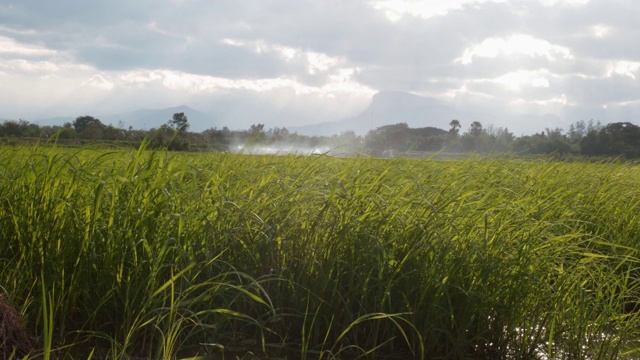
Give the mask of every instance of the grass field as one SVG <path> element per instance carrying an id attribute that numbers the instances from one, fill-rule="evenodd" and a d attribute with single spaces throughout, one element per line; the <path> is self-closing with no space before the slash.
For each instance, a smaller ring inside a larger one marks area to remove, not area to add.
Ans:
<path id="1" fill-rule="evenodd" d="M 61 359 L 236 359 L 408 359 L 499 359 L 604 359 L 637 357 L 640 347 L 640 167 L 629 163 L 475 158 L 465 160 L 336 158 L 324 156 L 261 156 L 32 147 L 0 148 L 0 306 L 17 308 L 30 340 L 14 349 L 7 329 L 0 327 L 4 356 Z"/>

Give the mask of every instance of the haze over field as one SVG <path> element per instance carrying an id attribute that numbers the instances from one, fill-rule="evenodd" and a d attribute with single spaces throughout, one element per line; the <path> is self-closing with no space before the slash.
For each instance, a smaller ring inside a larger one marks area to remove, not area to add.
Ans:
<path id="1" fill-rule="evenodd" d="M 380 106 L 373 94 L 410 93 L 421 97 L 422 104 L 416 108 L 425 112 L 423 126 L 442 126 L 457 115 L 465 127 L 473 121 L 508 127 L 514 134 L 529 133 L 549 127 L 567 128 L 574 121 L 594 119 L 603 123 L 629 121 L 637 124 L 640 113 L 640 94 L 637 77 L 640 73 L 640 53 L 636 45 L 639 32 L 640 3 L 634 1 L 574 0 L 492 0 L 418 1 L 383 0 L 317 1 L 217 1 L 175 0 L 161 1 L 79 1 L 56 2 L 0 0 L 0 118 L 35 121 L 60 116 L 97 115 L 116 125 L 116 118 L 136 127 L 153 126 L 131 120 L 143 109 L 184 108 L 195 109 L 190 116 L 195 131 L 211 127 L 245 128 L 254 123 L 291 128 L 306 132 L 345 128 L 340 123 L 351 121 L 365 128 L 379 126 L 398 111 L 399 115 L 388 122 L 412 121 L 420 115 L 405 108 L 404 97 L 388 106 L 389 116 L 378 119 L 367 110 Z"/>

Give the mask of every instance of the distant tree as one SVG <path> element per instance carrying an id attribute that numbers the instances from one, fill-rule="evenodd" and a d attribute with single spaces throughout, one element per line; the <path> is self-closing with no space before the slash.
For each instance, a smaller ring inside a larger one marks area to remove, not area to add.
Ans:
<path id="1" fill-rule="evenodd" d="M 587 128 L 587 133 L 594 131 L 598 132 L 598 131 L 602 130 L 603 126 L 602 126 L 600 121 L 594 122 L 594 120 L 592 119 L 588 121 Z"/>
<path id="2" fill-rule="evenodd" d="M 22 136 L 20 124 L 18 122 L 10 120 L 11 121 L 6 121 L 1 125 L 0 126 L 0 136 L 15 137 L 17 137 Z"/>
<path id="3" fill-rule="evenodd" d="M 171 127 L 171 128 L 180 132 L 184 132 L 187 131 L 190 125 L 188 122 L 187 116 L 182 112 L 180 113 L 174 113 L 173 118 L 166 123 Z"/>
<path id="4" fill-rule="evenodd" d="M 201 133 L 202 138 L 208 146 L 208 147 L 212 149 L 224 151 L 228 150 L 228 146 L 231 141 L 231 132 L 226 126 L 220 130 L 216 128 L 207 129 Z"/>
<path id="5" fill-rule="evenodd" d="M 490 151 L 489 146 L 490 140 L 485 131 L 481 123 L 477 121 L 475 121 L 470 124 L 469 130 L 458 139 L 450 139 L 448 148 L 461 151 L 472 151 L 483 152 Z"/>
<path id="6" fill-rule="evenodd" d="M 74 130 L 78 133 L 82 133 L 91 128 L 101 128 L 105 125 L 98 119 L 91 116 L 86 115 L 82 116 L 76 118 L 73 122 L 73 126 Z"/>
<path id="7" fill-rule="evenodd" d="M 407 151 L 412 145 L 410 136 L 409 128 L 407 123 L 399 123 L 392 125 L 386 125 L 369 131 L 365 137 L 365 146 L 375 155 L 379 155 L 389 150 L 394 150 L 401 153 Z"/>
<path id="8" fill-rule="evenodd" d="M 483 127 L 481 123 L 477 121 L 475 121 L 471 123 L 469 130 L 469 134 L 474 135 L 472 136 L 477 136 L 481 135 L 483 131 Z"/>
<path id="9" fill-rule="evenodd" d="M 102 134 L 103 139 L 108 140 L 122 140 L 126 139 L 127 133 L 126 131 L 121 128 L 117 128 L 112 126 L 113 125 L 109 125 L 107 126 L 102 129 L 103 136 Z"/>
<path id="10" fill-rule="evenodd" d="M 331 136 L 332 140 L 338 139 L 343 143 L 347 144 L 361 141 L 362 139 L 352 130 L 348 130 L 340 133 L 341 134 L 335 134 Z"/>
<path id="11" fill-rule="evenodd" d="M 512 145 L 515 139 L 514 133 L 509 132 L 508 128 L 496 127 L 489 125 L 486 130 L 484 130 L 481 136 L 484 141 L 484 151 L 492 152 L 497 153 L 503 153 L 511 150 Z"/>
<path id="12" fill-rule="evenodd" d="M 71 126 L 67 127 L 68 126 L 63 126 L 61 127 L 57 127 L 54 134 L 57 134 L 58 138 L 61 139 L 71 139 L 77 137 L 77 135 L 73 129 L 72 130 Z"/>
<path id="13" fill-rule="evenodd" d="M 98 119 L 91 116 L 85 115 L 76 118 L 72 124 L 75 131 L 83 137 L 91 139 L 101 139 L 103 136 L 103 132 L 105 125 Z"/>
<path id="14" fill-rule="evenodd" d="M 408 130 L 413 149 L 417 151 L 441 151 L 445 143 L 447 136 L 451 136 L 449 132 L 435 127 L 426 127 L 422 128 L 411 128 Z"/>
<path id="15" fill-rule="evenodd" d="M 558 128 L 553 129 L 547 128 L 545 128 L 545 136 L 549 139 L 560 138 L 564 138 L 566 137 L 562 134 L 563 130 L 564 129 Z"/>
<path id="16" fill-rule="evenodd" d="M 250 134 L 253 136 L 259 135 L 263 133 L 264 133 L 264 124 L 252 124 L 250 127 Z"/>
<path id="17" fill-rule="evenodd" d="M 568 137 L 562 134 L 562 128 L 551 129 L 547 128 L 545 131 L 538 134 L 523 136 L 516 139 L 513 143 L 513 151 L 521 155 L 532 154 L 548 154 L 563 155 L 575 152 L 575 150 L 568 141 Z"/>
<path id="18" fill-rule="evenodd" d="M 173 128 L 173 129 L 167 124 L 163 124 L 157 129 L 151 129 L 149 132 L 149 148 L 165 148 L 171 151 L 184 151 L 189 149 L 189 144 L 185 138 L 179 134 L 175 134 L 177 129 Z"/>
<path id="19" fill-rule="evenodd" d="M 284 141 L 288 138 L 289 134 L 288 129 L 284 128 L 275 127 L 270 129 L 266 132 L 267 137 L 268 137 L 270 142 L 279 142 Z"/>
<path id="20" fill-rule="evenodd" d="M 450 134 L 457 137 L 457 136 L 461 127 L 459 120 L 455 119 L 448 124 L 452 127 L 451 128 L 449 131 L 449 135 Z"/>
<path id="21" fill-rule="evenodd" d="M 617 123 L 612 123 L 600 128 L 597 132 L 594 128 L 580 141 L 580 152 L 586 155 L 613 156 L 622 155 L 629 158 L 640 157 L 640 127 L 627 122 L 621 122 Z"/>
<path id="22" fill-rule="evenodd" d="M 153 128 L 148 131 L 149 148 L 155 149 L 165 147 L 168 142 L 172 136 L 171 131 L 168 124 L 162 124 L 159 129 Z"/>
<path id="23" fill-rule="evenodd" d="M 586 136 L 587 132 L 587 126 L 585 121 L 581 120 L 571 124 L 569 128 L 568 134 L 567 134 L 569 142 L 573 144 L 579 144 L 582 139 Z"/>

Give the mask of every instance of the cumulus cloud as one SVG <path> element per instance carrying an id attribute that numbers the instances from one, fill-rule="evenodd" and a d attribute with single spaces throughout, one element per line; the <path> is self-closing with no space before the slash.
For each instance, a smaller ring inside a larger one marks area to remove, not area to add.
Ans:
<path id="1" fill-rule="evenodd" d="M 554 45 L 545 40 L 537 39 L 532 36 L 523 34 L 514 34 L 507 38 L 489 38 L 484 40 L 480 43 L 466 49 L 461 57 L 454 61 L 466 65 L 471 64 L 475 57 L 495 58 L 499 56 L 512 56 L 518 54 L 534 57 L 541 57 L 545 58 L 549 61 L 555 61 L 560 58 L 567 59 L 572 59 L 571 51 L 567 48 L 562 46 Z"/>

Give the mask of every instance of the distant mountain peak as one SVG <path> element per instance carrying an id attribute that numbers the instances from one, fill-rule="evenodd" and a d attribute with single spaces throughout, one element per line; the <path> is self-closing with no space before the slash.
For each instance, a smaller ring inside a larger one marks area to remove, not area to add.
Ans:
<path id="1" fill-rule="evenodd" d="M 400 123 L 407 123 L 409 127 L 416 128 L 429 127 L 446 128 L 451 119 L 458 117 L 458 111 L 433 98 L 425 97 L 408 92 L 392 91 L 380 91 L 372 96 L 371 105 L 358 115 L 338 121 L 322 123 L 293 129 L 305 134 L 315 134 L 326 135 L 337 134 L 348 130 L 352 130 L 359 134 L 365 134 L 369 131 L 382 126 Z"/>

